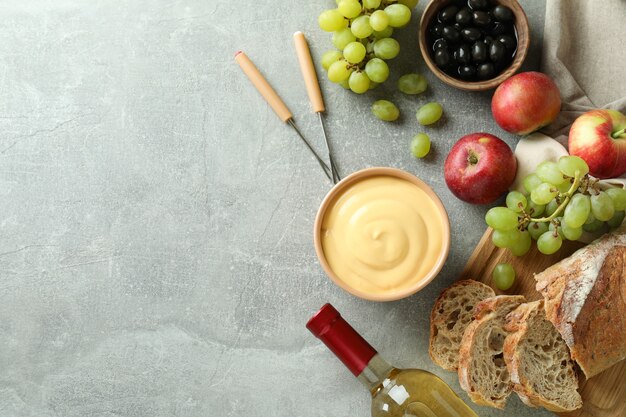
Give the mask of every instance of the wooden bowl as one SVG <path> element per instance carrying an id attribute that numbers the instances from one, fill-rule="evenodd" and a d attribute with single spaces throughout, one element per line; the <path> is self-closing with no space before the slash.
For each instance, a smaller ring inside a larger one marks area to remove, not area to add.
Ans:
<path id="1" fill-rule="evenodd" d="M 410 296 L 423 288 L 435 278 L 442 268 L 448 256 L 450 247 L 450 228 L 449 219 L 445 208 L 436 193 L 424 182 L 410 173 L 399 169 L 384 167 L 373 167 L 358 171 L 344 178 L 331 189 L 323 200 L 318 210 L 314 225 L 314 245 L 318 259 L 323 269 L 331 280 L 337 285 L 346 291 L 360 298 L 373 301 L 389 301 L 398 300 Z M 327 211 L 335 201 L 339 197 L 349 188 L 358 182 L 370 177 L 387 176 L 402 179 L 411 183 L 425 192 L 434 203 L 441 215 L 443 228 L 442 247 L 432 268 L 425 276 L 413 283 L 391 291 L 374 293 L 365 292 L 351 286 L 339 277 L 331 267 L 324 252 L 322 241 L 322 227 L 325 215 Z"/>
<path id="2" fill-rule="evenodd" d="M 520 5 L 517 0 L 497 0 L 497 3 L 508 7 L 513 11 L 515 18 L 515 27 L 517 32 L 518 42 L 517 52 L 510 66 L 496 77 L 488 80 L 473 82 L 464 81 L 450 76 L 439 69 L 436 65 L 431 57 L 427 40 L 427 32 L 428 26 L 439 10 L 447 5 L 452 0 L 432 0 L 425 9 L 421 17 L 419 33 L 419 45 L 424 60 L 432 72 L 441 80 L 447 84 L 460 89 L 470 91 L 482 91 L 492 89 L 496 87 L 508 78 L 518 71 L 527 55 L 529 44 L 529 29 L 527 16 Z"/>

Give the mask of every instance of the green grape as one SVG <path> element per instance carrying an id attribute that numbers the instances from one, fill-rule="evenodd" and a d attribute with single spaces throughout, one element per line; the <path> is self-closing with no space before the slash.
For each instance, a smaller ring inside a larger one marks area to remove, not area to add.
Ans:
<path id="1" fill-rule="evenodd" d="M 583 229 L 584 231 L 593 233 L 599 230 L 604 226 L 604 222 L 596 219 L 593 222 L 583 225 Z"/>
<path id="2" fill-rule="evenodd" d="M 413 73 L 409 74 L 406 74 L 400 77 L 398 81 L 398 88 L 401 92 L 405 94 L 412 95 L 419 94 L 423 92 L 427 89 L 427 81 L 425 77 L 420 74 Z"/>
<path id="3" fill-rule="evenodd" d="M 345 89 L 348 90 L 350 89 L 349 84 L 349 79 L 345 79 L 347 80 L 339 81 L 341 82 L 337 83 Z"/>
<path id="4" fill-rule="evenodd" d="M 328 10 L 321 13 L 318 18 L 318 23 L 321 29 L 328 32 L 332 32 L 337 31 L 345 27 L 346 21 L 343 15 L 336 9 Z"/>
<path id="5" fill-rule="evenodd" d="M 574 228 L 567 225 L 567 223 L 563 222 L 562 222 L 560 227 L 563 237 L 568 240 L 573 241 L 578 240 L 582 235 L 583 231 L 582 226 L 580 227 L 574 227 Z"/>
<path id="6" fill-rule="evenodd" d="M 520 192 L 516 191 L 512 191 L 507 194 L 506 200 L 506 206 L 510 209 L 514 211 L 519 213 L 526 209 L 527 205 L 527 200 L 525 196 Z"/>
<path id="7" fill-rule="evenodd" d="M 378 118 L 385 121 L 394 121 L 399 118 L 400 113 L 398 108 L 392 102 L 385 100 L 379 100 L 374 102 L 371 109 L 372 113 Z"/>
<path id="8" fill-rule="evenodd" d="M 577 156 L 562 156 L 558 162 L 558 166 L 561 172 L 566 175 L 570 177 L 574 177 L 577 170 L 579 173 L 580 178 L 585 175 L 589 172 L 589 168 L 586 162 L 581 158 Z"/>
<path id="9" fill-rule="evenodd" d="M 333 45 L 340 50 L 342 50 L 349 44 L 356 41 L 356 37 L 352 33 L 350 28 L 344 28 L 333 33 L 332 40 Z"/>
<path id="10" fill-rule="evenodd" d="M 543 181 L 534 173 L 527 175 L 523 180 L 523 183 L 524 187 L 528 193 L 531 193 L 533 189 L 540 185 Z"/>
<path id="11" fill-rule="evenodd" d="M 532 190 L 530 196 L 532 201 L 538 204 L 548 204 L 551 200 L 555 198 L 558 192 L 557 192 L 552 184 L 543 182 Z"/>
<path id="12" fill-rule="evenodd" d="M 329 50 L 322 55 L 321 60 L 322 67 L 326 70 L 328 70 L 331 64 L 338 61 L 342 59 L 343 56 L 341 52 L 336 50 Z"/>
<path id="13" fill-rule="evenodd" d="M 551 231 L 547 231 L 540 236 L 537 241 L 537 247 L 539 251 L 543 254 L 548 255 L 552 254 L 558 251 L 562 245 L 562 239 L 558 232 L 555 236 L 555 233 Z"/>
<path id="14" fill-rule="evenodd" d="M 376 9 L 380 6 L 381 2 L 381 0 L 363 0 L 363 7 L 367 9 Z"/>
<path id="15" fill-rule="evenodd" d="M 559 205 L 556 200 L 553 199 L 547 204 L 545 210 L 545 214 L 546 216 L 550 216 L 555 212 Z"/>
<path id="16" fill-rule="evenodd" d="M 344 16 L 349 19 L 355 18 L 361 14 L 361 10 L 362 8 L 360 2 L 357 0 L 343 0 L 339 1 L 337 10 Z"/>
<path id="17" fill-rule="evenodd" d="M 545 210 L 546 206 L 544 205 L 537 204 L 531 200 L 528 200 L 527 208 L 526 209 L 527 213 L 531 214 L 533 217 L 537 217 L 543 214 Z"/>
<path id="18" fill-rule="evenodd" d="M 601 191 L 598 195 L 592 195 L 590 199 L 591 201 L 591 210 L 595 218 L 601 221 L 606 221 L 612 218 L 614 214 L 615 209 L 614 208 L 613 201 L 609 195 L 605 192 Z"/>
<path id="19" fill-rule="evenodd" d="M 373 45 L 373 50 L 376 57 L 387 60 L 395 58 L 399 54 L 400 48 L 398 41 L 392 38 L 385 38 L 376 41 Z"/>
<path id="20" fill-rule="evenodd" d="M 389 24 L 389 18 L 385 11 L 381 10 L 377 10 L 370 15 L 370 24 L 373 30 L 377 31 L 381 31 L 387 28 Z"/>
<path id="21" fill-rule="evenodd" d="M 349 80 L 349 86 L 352 91 L 358 94 L 362 94 L 368 91 L 370 83 L 369 79 L 365 73 L 361 71 L 355 71 L 350 75 Z"/>
<path id="22" fill-rule="evenodd" d="M 377 39 L 382 39 L 391 37 L 391 36 L 393 33 L 393 28 L 388 26 L 387 28 L 381 31 L 373 31 L 373 36 Z"/>
<path id="23" fill-rule="evenodd" d="M 372 34 L 373 30 L 369 22 L 370 16 L 363 15 L 356 18 L 352 21 L 351 28 L 352 33 L 358 38 L 362 39 L 366 38 Z"/>
<path id="24" fill-rule="evenodd" d="M 417 110 L 416 117 L 418 122 L 423 125 L 429 125 L 437 122 L 441 117 L 443 113 L 442 107 L 439 103 L 435 102 L 431 102 L 424 105 Z"/>
<path id="25" fill-rule="evenodd" d="M 380 85 L 380 83 L 375 83 L 377 82 L 370 81 L 370 85 L 369 90 L 370 90 L 374 89 Z"/>
<path id="26" fill-rule="evenodd" d="M 556 231 L 561 237 L 562 239 L 564 236 L 562 230 L 561 224 L 562 220 L 562 217 L 557 217 L 554 221 L 549 223 L 549 229 L 547 230 L 554 232 Z"/>
<path id="27" fill-rule="evenodd" d="M 626 212 L 622 210 L 618 211 L 616 211 L 613 217 L 607 221 L 607 223 L 611 228 L 615 228 L 619 227 L 622 223 L 624 219 Z"/>
<path id="28" fill-rule="evenodd" d="M 328 77 L 330 81 L 337 83 L 348 79 L 353 70 L 349 68 L 347 62 L 342 59 L 342 60 L 335 62 L 331 64 L 328 70 Z"/>
<path id="29" fill-rule="evenodd" d="M 389 25 L 393 27 L 402 27 L 409 23 L 411 16 L 411 10 L 405 5 L 396 3 L 388 6 L 384 9 L 389 18 Z"/>
<path id="30" fill-rule="evenodd" d="M 592 213 L 590 212 L 585 222 L 585 224 L 589 224 L 595 222 L 596 220 Z"/>
<path id="31" fill-rule="evenodd" d="M 494 230 L 492 236 L 492 241 L 495 246 L 501 248 L 508 248 L 512 246 L 517 236 L 517 228 L 512 230 L 505 231 L 499 230 Z"/>
<path id="32" fill-rule="evenodd" d="M 494 229 L 506 231 L 507 230 L 512 230 L 516 228 L 518 224 L 518 217 L 517 213 L 510 209 L 505 207 L 493 207 L 487 212 L 485 216 L 485 220 L 488 225 Z"/>
<path id="33" fill-rule="evenodd" d="M 582 226 L 588 218 L 591 208 L 590 198 L 588 196 L 581 194 L 574 194 L 571 198 L 565 209 L 563 217 L 564 222 L 571 228 L 578 228 Z"/>
<path id="34" fill-rule="evenodd" d="M 557 163 L 550 161 L 544 161 L 537 166 L 535 172 L 540 179 L 545 182 L 550 183 L 554 185 L 558 185 L 566 181 L 561 172 Z"/>
<path id="35" fill-rule="evenodd" d="M 343 51 L 343 55 L 346 61 L 350 63 L 355 64 L 359 63 L 365 58 L 366 52 L 366 47 L 362 43 L 358 42 L 352 42 L 345 46 Z"/>
<path id="36" fill-rule="evenodd" d="M 567 180 L 562 183 L 558 185 L 555 186 L 555 187 L 559 192 L 563 194 L 568 193 L 570 188 L 571 188 L 572 183 L 571 183 Z"/>
<path id="37" fill-rule="evenodd" d="M 614 206 L 615 210 L 621 211 L 622 210 L 626 210 L 626 190 L 622 188 L 608 188 L 605 192 L 610 196 L 613 201 Z"/>
<path id="38" fill-rule="evenodd" d="M 528 231 L 521 232 L 515 229 L 516 237 L 513 243 L 509 248 L 509 249 L 514 256 L 522 256 L 527 253 L 530 249 L 532 244 L 532 240 L 530 235 Z"/>
<path id="39" fill-rule="evenodd" d="M 365 67 L 365 71 L 370 79 L 375 82 L 380 83 L 385 82 L 389 75 L 389 68 L 387 64 L 381 59 L 377 58 L 373 58 L 368 61 Z"/>
<path id="40" fill-rule="evenodd" d="M 527 229 L 530 235 L 533 240 L 536 240 L 544 233 L 549 229 L 548 223 L 544 222 L 530 222 Z"/>
<path id="41" fill-rule="evenodd" d="M 418 3 L 419 0 L 399 0 L 398 2 L 401 4 L 403 4 L 409 8 L 411 9 L 415 7 Z"/>
<path id="42" fill-rule="evenodd" d="M 505 291 L 509 289 L 513 286 L 515 279 L 516 274 L 514 269 L 512 265 L 508 263 L 498 263 L 492 272 L 492 276 L 496 287 L 500 290 Z"/>
<path id="43" fill-rule="evenodd" d="M 411 151 L 413 155 L 417 158 L 423 158 L 429 153 L 431 145 L 430 139 L 428 135 L 421 133 L 413 137 L 411 144 Z"/>

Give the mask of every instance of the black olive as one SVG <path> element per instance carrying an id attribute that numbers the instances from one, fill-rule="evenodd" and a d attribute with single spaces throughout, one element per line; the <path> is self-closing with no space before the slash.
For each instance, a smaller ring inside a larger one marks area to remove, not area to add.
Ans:
<path id="1" fill-rule="evenodd" d="M 464 44 L 464 45 L 459 46 L 455 52 L 454 53 L 454 60 L 458 63 L 462 64 L 466 64 L 470 62 L 471 60 L 471 53 L 470 48 L 469 46 Z"/>
<path id="2" fill-rule="evenodd" d="M 471 12 L 469 8 L 465 7 L 460 10 L 456 15 L 455 19 L 457 23 L 463 26 L 467 26 L 471 21 L 472 20 L 472 16 Z"/>
<path id="3" fill-rule="evenodd" d="M 475 25 L 482 27 L 487 27 L 491 22 L 491 17 L 488 12 L 480 11 L 475 11 L 472 13 L 473 17 L 473 21 Z"/>
<path id="4" fill-rule="evenodd" d="M 448 45 L 445 39 L 441 38 L 436 40 L 435 41 L 433 44 L 433 50 L 435 51 L 438 49 L 442 48 L 447 49 Z"/>
<path id="5" fill-rule="evenodd" d="M 509 23 L 501 22 L 494 22 L 494 24 L 490 31 L 491 34 L 496 36 L 506 34 L 510 34 L 514 33 L 513 25 Z"/>
<path id="6" fill-rule="evenodd" d="M 498 5 L 492 9 L 492 14 L 496 20 L 504 22 L 509 22 L 514 20 L 514 15 L 510 8 L 500 5 Z"/>
<path id="7" fill-rule="evenodd" d="M 487 45 L 490 45 L 494 40 L 493 36 L 487 35 L 483 38 L 483 42 Z"/>
<path id="8" fill-rule="evenodd" d="M 463 30 L 463 25 L 462 25 L 458 23 L 454 23 L 453 25 L 456 29 L 460 31 L 462 28 Z"/>
<path id="9" fill-rule="evenodd" d="M 506 48 L 505 48 L 504 44 L 497 40 L 494 40 L 491 44 L 489 48 L 489 52 L 490 60 L 495 63 L 499 62 L 503 59 L 506 52 Z"/>
<path id="10" fill-rule="evenodd" d="M 432 26 L 431 29 L 432 34 L 439 37 L 442 36 L 444 24 L 436 24 Z"/>
<path id="11" fill-rule="evenodd" d="M 463 38 L 469 41 L 473 42 L 479 40 L 482 36 L 482 35 L 481 31 L 475 28 L 466 28 L 461 30 L 461 34 Z"/>
<path id="12" fill-rule="evenodd" d="M 460 34 L 458 30 L 455 27 L 451 26 L 444 26 L 442 33 L 443 37 L 447 40 L 451 42 L 457 42 L 460 38 Z"/>
<path id="13" fill-rule="evenodd" d="M 488 48 L 486 44 L 484 42 L 478 41 L 473 44 L 471 52 L 472 57 L 473 61 L 477 63 L 481 63 L 485 61 L 487 58 L 488 52 Z"/>
<path id="14" fill-rule="evenodd" d="M 447 49 L 443 48 L 442 48 L 435 50 L 434 59 L 437 66 L 441 68 L 445 68 L 450 62 L 450 55 Z"/>
<path id="15" fill-rule="evenodd" d="M 497 38 L 497 40 L 504 45 L 508 50 L 515 50 L 517 46 L 516 39 L 509 35 L 502 35 Z"/>
<path id="16" fill-rule="evenodd" d="M 439 12 L 438 18 L 440 22 L 447 23 L 453 21 L 458 11 L 458 7 L 453 5 L 446 7 Z"/>
<path id="17" fill-rule="evenodd" d="M 468 6 L 474 10 L 484 10 L 488 8 L 489 6 L 489 1 L 487 0 L 468 0 Z"/>
<path id="18" fill-rule="evenodd" d="M 494 67 L 492 63 L 483 63 L 478 66 L 477 71 L 478 77 L 482 79 L 488 79 L 494 76 L 495 72 L 495 71 Z"/>
<path id="19" fill-rule="evenodd" d="M 462 78 L 467 79 L 474 77 L 476 74 L 476 69 L 474 66 L 470 65 L 462 65 L 464 66 L 460 66 L 458 70 L 459 74 Z"/>

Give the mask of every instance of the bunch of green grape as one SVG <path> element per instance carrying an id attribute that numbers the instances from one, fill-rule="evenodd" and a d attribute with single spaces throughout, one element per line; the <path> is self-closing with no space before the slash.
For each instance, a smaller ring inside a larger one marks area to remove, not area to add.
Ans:
<path id="1" fill-rule="evenodd" d="M 515 256 L 522 256 L 530 249 L 532 240 L 536 240 L 538 249 L 541 253 L 549 255 L 559 250 L 564 240 L 578 240 L 584 231 L 599 234 L 620 226 L 625 217 L 626 203 L 626 190 L 619 188 L 610 188 L 603 191 L 598 185 L 598 180 L 588 176 L 589 168 L 584 159 L 574 156 L 562 156 L 558 162 L 546 161 L 537 166 L 536 171 L 523 179 L 523 185 L 526 192 L 512 191 L 506 196 L 506 207 L 494 207 L 487 212 L 485 219 L 487 224 L 494 229 L 492 240 L 495 246 L 510 249 Z"/>
<path id="2" fill-rule="evenodd" d="M 322 56 L 322 66 L 327 71 L 329 79 L 356 93 L 362 94 L 388 79 L 389 68 L 385 60 L 393 59 L 399 54 L 400 48 L 399 43 L 391 37 L 394 28 L 399 28 L 407 25 L 411 18 L 411 9 L 416 6 L 419 0 L 336 0 L 337 8 L 324 11 L 319 15 L 318 22 L 321 29 L 328 32 L 333 32 L 332 42 L 337 49 L 328 51 Z"/>

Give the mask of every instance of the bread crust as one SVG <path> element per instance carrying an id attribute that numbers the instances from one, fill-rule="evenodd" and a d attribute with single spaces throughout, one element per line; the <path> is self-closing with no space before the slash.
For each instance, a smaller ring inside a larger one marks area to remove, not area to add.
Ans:
<path id="1" fill-rule="evenodd" d="M 461 388 L 468 393 L 469 397 L 477 404 L 503 409 L 506 404 L 506 397 L 498 399 L 489 398 L 479 391 L 478 386 L 472 381 L 472 375 L 474 371 L 472 368 L 472 352 L 476 342 L 476 336 L 480 330 L 498 316 L 496 312 L 502 305 L 510 304 L 512 309 L 526 300 L 523 296 L 513 296 L 501 295 L 486 299 L 477 304 L 474 310 L 474 315 L 475 319 L 467 328 L 463 336 L 459 353 L 459 360 L 458 375 Z M 512 386 L 509 382 L 509 393 Z"/>
<path id="2" fill-rule="evenodd" d="M 614 232 L 606 235 L 541 273 L 536 275 L 536 288 L 544 297 L 546 315 L 563 337 L 570 350 L 572 358 L 577 362 L 588 379 L 626 358 L 626 277 L 626 225 Z"/>

